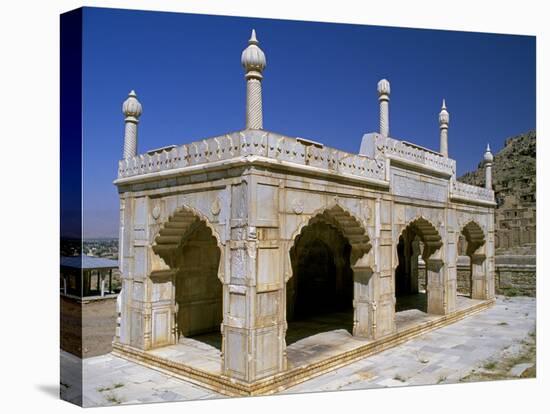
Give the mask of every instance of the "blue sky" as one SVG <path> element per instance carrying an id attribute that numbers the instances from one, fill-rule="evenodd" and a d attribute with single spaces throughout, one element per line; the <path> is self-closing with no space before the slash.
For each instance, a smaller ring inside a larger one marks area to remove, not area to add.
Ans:
<path id="1" fill-rule="evenodd" d="M 139 126 L 139 152 L 171 144 L 180 144 L 245 128 L 245 83 L 240 56 L 254 27 L 267 58 L 263 87 L 264 129 L 289 135 L 309 138 L 346 151 L 358 152 L 362 134 L 378 130 L 377 81 L 384 76 L 391 81 L 390 136 L 435 149 L 439 146 L 438 116 L 442 98 L 446 99 L 451 118 L 449 133 L 449 155 L 457 161 L 458 176 L 477 167 L 488 141 L 495 152 L 502 148 L 505 138 L 535 128 L 536 87 L 535 82 L 535 37 L 322 23 L 169 13 L 87 8 L 84 13 L 83 42 L 84 236 L 88 238 L 118 236 L 118 193 L 112 182 L 116 177 L 118 160 L 122 157 L 124 126 L 121 105 L 130 90 L 135 89 L 144 111 Z"/>

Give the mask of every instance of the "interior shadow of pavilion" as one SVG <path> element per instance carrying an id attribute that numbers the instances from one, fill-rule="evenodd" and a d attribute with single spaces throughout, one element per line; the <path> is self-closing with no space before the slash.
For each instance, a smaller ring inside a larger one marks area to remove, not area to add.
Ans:
<path id="1" fill-rule="evenodd" d="M 287 315 L 288 327 L 285 342 L 289 345 L 302 339 L 324 332 L 340 329 L 344 329 L 351 333 L 353 326 L 353 274 L 350 264 L 350 255 L 351 247 L 346 238 L 335 228 L 325 223 L 319 222 L 307 226 L 296 239 L 295 243 L 290 252 L 293 274 L 287 285 Z"/>
<path id="2" fill-rule="evenodd" d="M 178 328 L 178 343 L 188 338 L 204 343 L 221 351 L 221 343 L 222 337 L 220 328 L 222 320 L 222 285 L 218 277 L 218 271 L 220 259 L 220 252 L 210 229 L 202 221 L 197 221 L 191 229 L 181 245 L 176 282 L 176 301 L 178 308 L 177 324 Z"/>

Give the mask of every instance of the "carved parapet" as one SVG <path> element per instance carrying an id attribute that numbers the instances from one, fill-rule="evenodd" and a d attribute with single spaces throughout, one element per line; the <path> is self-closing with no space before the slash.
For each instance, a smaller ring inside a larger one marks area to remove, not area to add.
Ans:
<path id="1" fill-rule="evenodd" d="M 454 180 L 451 181 L 451 192 L 450 196 L 453 201 L 457 201 L 478 204 L 493 206 L 495 205 L 494 191 L 481 187 L 471 185 Z"/>
<path id="2" fill-rule="evenodd" d="M 456 161 L 445 157 L 439 153 L 408 142 L 387 137 L 377 134 L 373 134 L 375 155 L 377 158 L 383 156 L 390 158 L 394 162 L 401 163 L 413 168 L 429 170 L 431 172 L 450 177 L 455 175 L 456 167 Z"/>
<path id="3" fill-rule="evenodd" d="M 226 168 L 233 163 L 253 163 L 268 164 L 289 169 L 299 167 L 315 174 L 331 174 L 343 178 L 348 177 L 373 181 L 381 185 L 386 184 L 386 164 L 382 161 L 362 155 L 354 154 L 327 147 L 315 142 L 299 138 L 293 138 L 265 131 L 252 130 L 236 132 L 183 145 L 164 148 L 119 161 L 118 179 L 122 181 L 127 178 L 144 176 L 159 173 L 163 176 L 174 174 L 183 174 L 194 170 L 212 168 Z"/>

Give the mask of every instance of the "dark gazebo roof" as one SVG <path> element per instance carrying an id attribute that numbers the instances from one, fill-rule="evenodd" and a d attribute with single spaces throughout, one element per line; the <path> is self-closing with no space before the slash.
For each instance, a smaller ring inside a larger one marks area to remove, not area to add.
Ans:
<path id="1" fill-rule="evenodd" d="M 94 269 L 110 269 L 118 267 L 118 261 L 110 259 L 89 256 L 83 255 L 78 256 L 61 256 L 60 263 L 62 267 L 66 267 L 78 269 L 83 269 L 87 270 Z"/>

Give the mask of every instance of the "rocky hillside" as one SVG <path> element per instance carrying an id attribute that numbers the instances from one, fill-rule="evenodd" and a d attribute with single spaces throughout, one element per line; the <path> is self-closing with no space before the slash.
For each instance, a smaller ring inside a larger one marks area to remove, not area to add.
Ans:
<path id="1" fill-rule="evenodd" d="M 495 155 L 493 170 L 493 185 L 496 195 L 498 205 L 501 206 L 507 196 L 515 198 L 519 204 L 529 203 L 534 203 L 536 199 L 535 195 L 536 187 L 536 131 L 533 130 L 517 136 L 506 139 L 504 148 Z M 481 162 L 475 171 L 467 173 L 457 180 L 473 185 L 483 186 L 485 179 L 485 173 Z"/>

